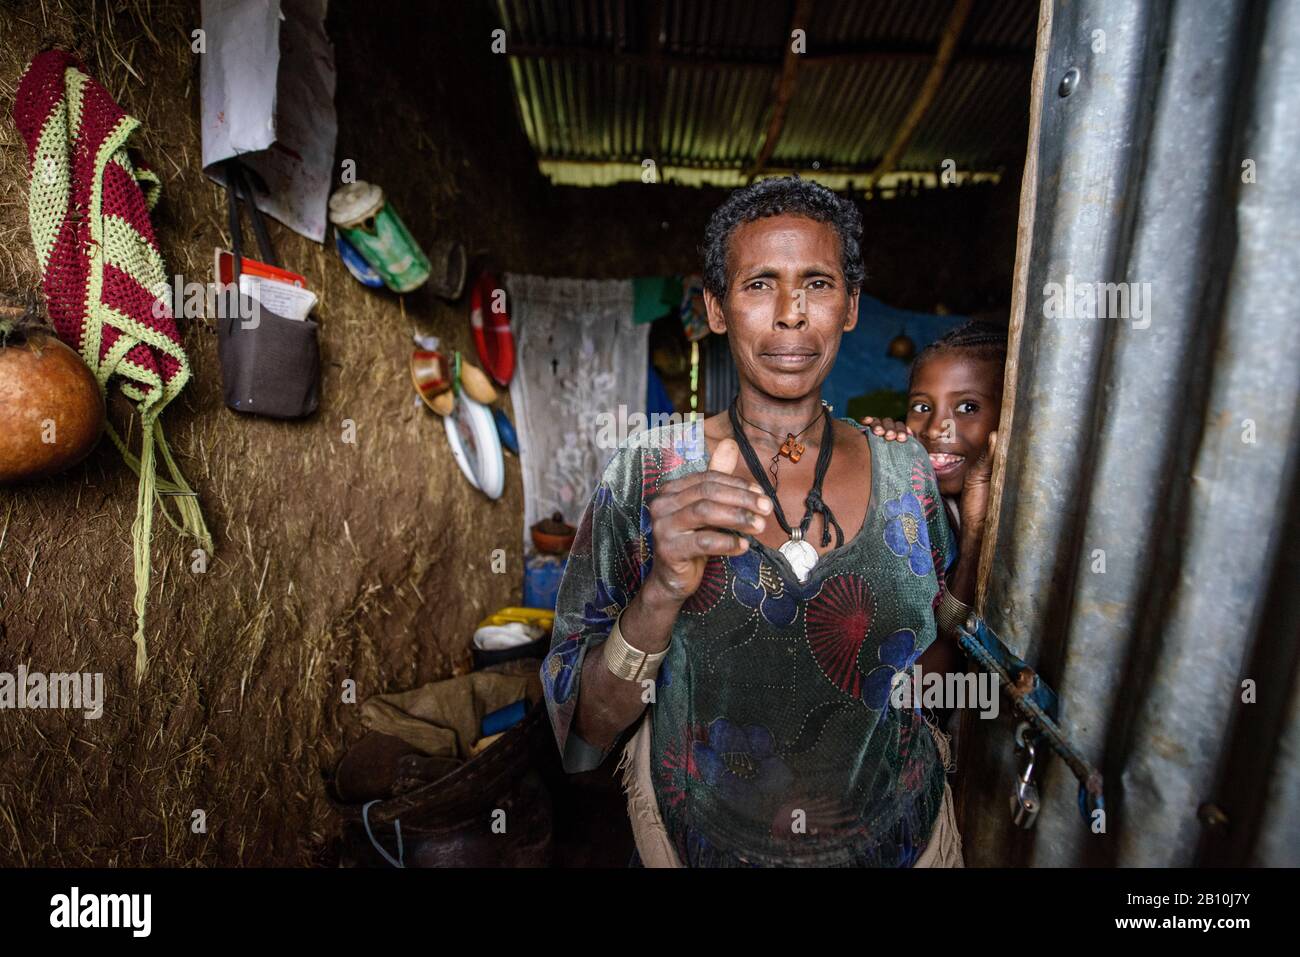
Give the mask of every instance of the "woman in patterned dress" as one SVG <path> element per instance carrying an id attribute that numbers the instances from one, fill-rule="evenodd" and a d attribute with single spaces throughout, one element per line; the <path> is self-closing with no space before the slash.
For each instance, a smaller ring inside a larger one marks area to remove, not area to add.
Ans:
<path id="1" fill-rule="evenodd" d="M 957 671 L 961 657 L 953 633 L 939 634 L 936 614 L 945 593 L 971 604 L 988 487 L 988 454 L 970 468 L 963 497 L 960 543 L 950 530 L 929 458 L 914 438 L 889 440 L 823 411 L 819 390 L 834 362 L 842 334 L 855 326 L 862 269 L 858 211 L 827 189 L 799 179 L 768 179 L 735 192 L 713 216 L 706 235 L 705 297 L 711 331 L 727 335 L 740 378 L 734 413 L 646 432 L 614 453 L 584 513 L 559 593 L 552 647 L 541 668 L 547 702 L 565 769 L 574 772 L 598 767 L 626 730 L 636 725 L 626 778 L 638 849 L 645 862 L 673 866 L 906 866 L 961 863 L 945 768 L 945 737 L 890 692 L 919 664 L 924 671 Z M 779 511 L 794 529 L 809 515 L 804 541 L 816 551 L 811 569 L 782 547 L 793 537 L 776 518 Z M 753 449 L 772 495 L 740 453 L 738 438 Z"/>

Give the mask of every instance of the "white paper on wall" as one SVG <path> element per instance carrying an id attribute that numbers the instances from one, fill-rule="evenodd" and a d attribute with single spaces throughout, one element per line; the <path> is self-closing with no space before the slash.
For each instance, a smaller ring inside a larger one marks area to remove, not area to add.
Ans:
<path id="1" fill-rule="evenodd" d="M 225 182 L 219 163 L 237 155 L 267 191 L 256 190 L 258 207 L 293 230 L 316 241 L 324 241 L 337 131 L 334 97 L 336 82 L 333 48 L 323 26 L 329 0 L 201 0 L 205 50 L 201 56 L 202 160 L 207 175 L 219 182 Z"/>

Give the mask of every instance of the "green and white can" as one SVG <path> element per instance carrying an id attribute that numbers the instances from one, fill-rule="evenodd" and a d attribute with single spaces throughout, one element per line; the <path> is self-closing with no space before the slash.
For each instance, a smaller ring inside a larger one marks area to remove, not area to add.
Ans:
<path id="1" fill-rule="evenodd" d="M 424 284 L 430 276 L 430 262 L 391 205 L 386 202 L 382 189 L 374 184 L 358 181 L 334 192 L 329 201 L 330 219 L 382 279 L 391 290 L 400 293 L 409 292 Z"/>

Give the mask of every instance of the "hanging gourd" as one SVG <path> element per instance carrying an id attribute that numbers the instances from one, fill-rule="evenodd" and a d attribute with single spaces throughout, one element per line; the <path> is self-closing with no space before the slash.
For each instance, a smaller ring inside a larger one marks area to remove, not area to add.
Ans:
<path id="1" fill-rule="evenodd" d="M 905 362 L 909 362 L 915 357 L 916 351 L 915 342 L 906 334 L 905 330 L 900 330 L 899 334 L 890 341 L 887 347 L 887 356 Z"/>
<path id="2" fill-rule="evenodd" d="M 15 482 L 55 475 L 82 460 L 95 446 L 102 433 L 105 420 L 105 403 L 93 374 L 80 357 L 51 332 L 38 325 L 15 323 L 11 314 L 7 334 L 0 328 L 0 482 Z"/>

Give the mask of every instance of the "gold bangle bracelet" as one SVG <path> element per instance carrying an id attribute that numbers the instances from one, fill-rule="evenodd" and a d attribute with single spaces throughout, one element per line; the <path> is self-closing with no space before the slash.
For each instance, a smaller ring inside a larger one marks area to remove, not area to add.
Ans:
<path id="1" fill-rule="evenodd" d="M 945 590 L 936 613 L 936 620 L 940 633 L 955 633 L 966 624 L 972 608 L 954 597 L 950 591 Z"/>
<path id="2" fill-rule="evenodd" d="M 657 653 L 648 653 L 638 650 L 627 643 L 622 634 L 620 626 L 621 612 L 613 624 L 608 638 L 605 643 L 604 662 L 610 673 L 623 680 L 634 681 L 644 678 L 652 678 L 657 674 L 660 664 L 667 654 L 667 649 Z"/>

